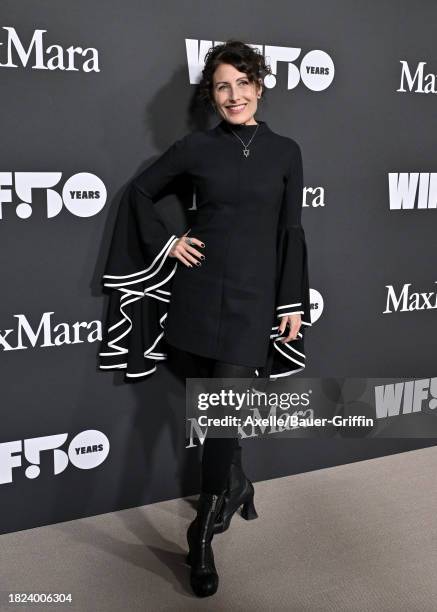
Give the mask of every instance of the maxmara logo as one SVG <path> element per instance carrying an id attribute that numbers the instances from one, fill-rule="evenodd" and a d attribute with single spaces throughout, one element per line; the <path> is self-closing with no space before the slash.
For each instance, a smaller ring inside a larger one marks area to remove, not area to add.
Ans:
<path id="1" fill-rule="evenodd" d="M 325 188 L 322 186 L 318 186 L 314 187 L 304 187 L 303 192 L 303 197 L 302 208 L 313 208 L 324 207 L 326 206 L 325 193 Z M 310 200 L 310 202 L 307 201 Z"/>
<path id="2" fill-rule="evenodd" d="M 70 463 L 79 469 L 84 470 L 92 469 L 102 464 L 108 456 L 110 447 L 109 440 L 105 434 L 97 430 L 86 430 L 76 435 L 65 450 L 60 449 L 66 442 L 69 434 L 65 433 L 9 442 L 0 443 L 0 484 L 12 483 L 14 479 L 14 471 L 27 465 L 24 470 L 25 477 L 29 479 L 38 478 L 41 473 L 41 455 L 51 455 L 52 475 L 63 473 Z"/>
<path id="3" fill-rule="evenodd" d="M 383 314 L 401 311 L 406 312 L 420 310 L 428 310 L 437 309 L 437 292 L 416 292 L 410 290 L 411 283 L 406 283 L 397 294 L 393 286 L 394 285 L 386 285 L 387 293 L 386 307 Z"/>
<path id="4" fill-rule="evenodd" d="M 72 214 L 78 217 L 90 217 L 99 213 L 105 205 L 107 200 L 107 190 L 102 180 L 93 174 L 84 172 L 76 174 L 66 180 L 60 193 L 53 188 L 58 185 L 63 172 L 0 172 L 0 220 L 8 217 L 8 211 L 21 219 L 28 219 L 33 213 L 33 194 L 44 192 L 46 209 L 44 213 L 48 219 L 58 215 L 64 207 Z M 12 205 L 13 193 L 20 200 L 18 204 Z"/>
<path id="5" fill-rule="evenodd" d="M 287 84 L 287 90 L 294 89 L 302 82 L 307 88 L 313 91 L 321 91 L 327 89 L 332 83 L 334 76 L 334 64 L 331 58 L 324 50 L 312 50 L 307 52 L 301 57 L 302 48 L 254 44 L 249 44 L 254 48 L 258 48 L 264 55 L 273 72 L 264 79 L 265 88 L 272 89 L 277 85 L 278 66 L 282 62 L 286 64 Z M 214 41 L 191 39 L 185 39 L 189 78 L 190 84 L 196 84 L 200 81 L 202 70 L 205 64 L 204 58 L 209 48 L 223 43 L 219 41 Z"/>
<path id="6" fill-rule="evenodd" d="M 32 326 L 24 314 L 13 315 L 16 319 L 16 326 L 13 328 L 0 330 L 0 350 L 7 351 L 11 351 L 39 347 L 50 347 L 61 346 L 65 344 L 93 343 L 102 339 L 102 328 L 101 321 L 95 320 L 90 322 L 56 323 L 51 319 L 54 312 L 45 312 L 36 326 Z"/>
<path id="7" fill-rule="evenodd" d="M 45 36 L 47 30 L 35 30 L 31 39 L 22 41 L 14 27 L 4 26 L 2 30 L 4 40 L 0 42 L 0 68 L 30 68 L 36 70 L 56 70 L 69 71 L 100 72 L 98 52 L 94 47 L 84 48 L 80 46 L 69 46 L 65 48 L 59 44 L 49 44 Z"/>
<path id="8" fill-rule="evenodd" d="M 437 93 L 436 84 L 436 75 L 432 73 L 425 73 L 425 68 L 426 62 L 424 61 L 418 63 L 415 69 L 411 70 L 406 60 L 400 60 L 401 66 L 401 74 L 400 87 L 395 91 L 400 92 L 427 93 Z"/>
<path id="9" fill-rule="evenodd" d="M 437 209 L 437 173 L 421 172 L 411 172 L 409 173 L 389 173 L 389 202 L 390 210 Z"/>

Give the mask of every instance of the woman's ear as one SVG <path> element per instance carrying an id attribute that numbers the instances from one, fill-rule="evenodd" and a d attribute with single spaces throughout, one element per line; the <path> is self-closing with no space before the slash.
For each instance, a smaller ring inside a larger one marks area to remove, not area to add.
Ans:
<path id="1" fill-rule="evenodd" d="M 259 79 L 258 82 L 258 89 L 257 94 L 258 98 L 261 98 L 263 88 L 263 84 L 262 79 Z"/>

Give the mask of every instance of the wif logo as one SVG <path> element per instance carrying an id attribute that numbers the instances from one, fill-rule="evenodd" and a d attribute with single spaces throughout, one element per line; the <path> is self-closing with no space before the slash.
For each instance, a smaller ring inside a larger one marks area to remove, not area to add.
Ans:
<path id="1" fill-rule="evenodd" d="M 409 173 L 389 173 L 389 202 L 390 210 L 437 209 L 437 173 L 420 172 L 411 172 Z"/>
<path id="2" fill-rule="evenodd" d="M 9 215 L 4 209 L 12 209 L 12 202 L 13 190 L 20 201 L 15 207 L 15 215 L 22 220 L 27 219 L 33 214 L 33 196 L 36 190 L 45 193 L 46 217 L 52 218 L 58 215 L 64 207 L 73 215 L 84 218 L 93 216 L 99 213 L 105 205 L 107 200 L 107 190 L 102 180 L 93 174 L 84 172 L 73 175 L 65 182 L 60 195 L 54 188 L 62 178 L 62 172 L 0 172 L 0 220 Z"/>
<path id="3" fill-rule="evenodd" d="M 384 418 L 420 412 L 425 412 L 434 411 L 437 407 L 437 378 L 424 378 L 426 379 L 413 380 L 391 384 L 375 386 L 375 398 L 376 414 L 377 418 Z"/>
<path id="4" fill-rule="evenodd" d="M 285 62 L 287 70 L 287 90 L 294 89 L 302 82 L 307 88 L 313 91 L 321 91 L 327 89 L 331 84 L 334 78 L 334 64 L 330 56 L 322 50 L 311 50 L 301 57 L 302 48 L 254 44 L 249 44 L 252 48 L 256 48 L 264 54 L 267 62 L 271 67 L 273 74 L 265 76 L 264 83 L 266 88 L 271 89 L 275 87 L 277 83 L 278 65 Z M 199 83 L 205 63 L 204 59 L 209 47 L 223 44 L 219 41 L 211 41 L 192 39 L 185 39 L 190 85 Z M 295 62 L 300 59 L 299 67 Z"/>

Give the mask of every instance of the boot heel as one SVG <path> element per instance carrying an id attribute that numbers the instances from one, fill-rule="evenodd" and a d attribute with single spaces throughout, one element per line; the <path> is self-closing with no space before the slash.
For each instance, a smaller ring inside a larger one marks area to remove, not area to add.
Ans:
<path id="1" fill-rule="evenodd" d="M 252 495 L 247 502 L 245 502 L 242 508 L 241 512 L 241 516 L 246 520 L 252 520 L 258 518 L 258 515 L 255 508 L 254 503 L 254 497 L 252 493 Z"/>

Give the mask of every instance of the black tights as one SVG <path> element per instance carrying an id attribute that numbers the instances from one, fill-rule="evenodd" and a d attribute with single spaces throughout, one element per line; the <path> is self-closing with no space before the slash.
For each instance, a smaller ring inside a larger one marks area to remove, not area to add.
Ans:
<path id="1" fill-rule="evenodd" d="M 206 436 L 203 447 L 201 478 L 201 492 L 220 494 L 226 487 L 227 481 L 234 450 L 240 447 L 238 436 L 221 438 Z M 201 378 L 251 378 L 255 376 L 255 367 L 237 365 L 204 357 L 170 346 L 169 350 L 172 354 L 172 359 L 178 360 L 177 370 L 184 373 L 184 377 Z"/>
<path id="2" fill-rule="evenodd" d="M 202 492 L 219 494 L 225 489 L 234 450 L 240 446 L 238 437 L 233 438 L 229 437 L 222 438 L 208 437 L 207 435 L 204 445 L 202 460 L 202 484 L 201 488 Z M 248 378 L 254 376 L 255 367 L 242 366 L 214 360 L 211 366 L 209 378 Z"/>

